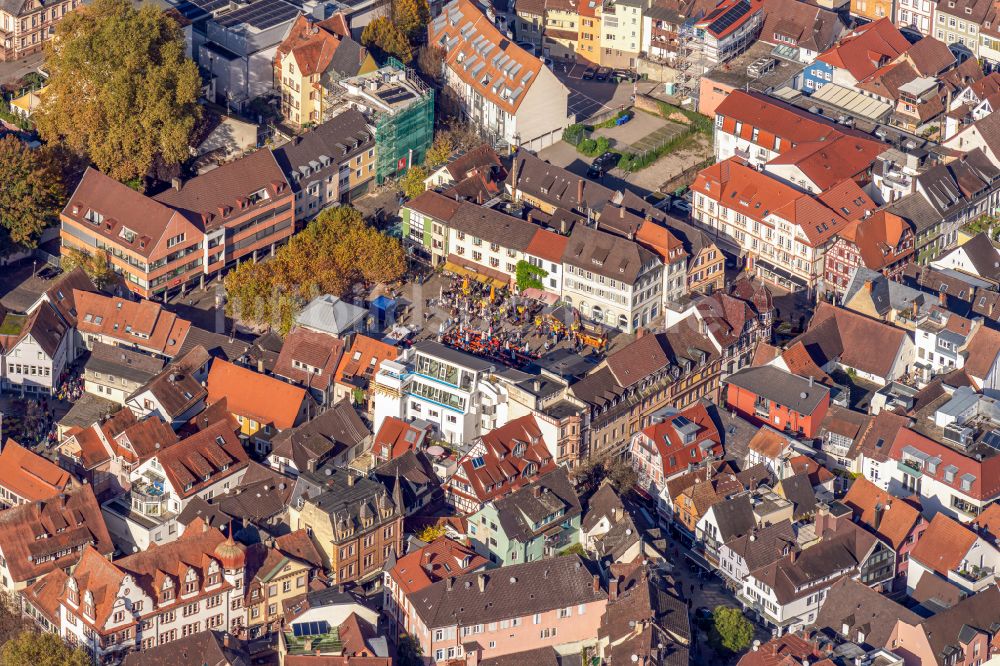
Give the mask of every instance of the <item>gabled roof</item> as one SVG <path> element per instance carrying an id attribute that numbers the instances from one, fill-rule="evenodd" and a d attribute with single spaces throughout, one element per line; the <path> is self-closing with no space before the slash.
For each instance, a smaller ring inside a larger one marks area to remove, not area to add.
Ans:
<path id="1" fill-rule="evenodd" d="M 63 319 L 70 326 L 75 326 L 77 321 L 77 311 L 74 296 L 74 290 L 93 292 L 97 290 L 93 282 L 79 266 L 61 276 L 44 292 L 45 296 Z"/>
<path id="2" fill-rule="evenodd" d="M 384 419 L 373 441 L 373 453 L 388 459 L 393 459 L 410 450 L 416 450 L 428 436 L 428 432 L 417 427 L 397 417 L 389 416 Z"/>
<path id="3" fill-rule="evenodd" d="M 946 578 L 952 570 L 957 569 L 978 538 L 976 533 L 943 513 L 936 513 L 910 553 L 910 559 L 915 560 Z"/>
<path id="4" fill-rule="evenodd" d="M 7 439 L 0 453 L 0 470 L 4 470 L 0 478 L 0 485 L 24 500 L 30 502 L 48 499 L 67 489 L 74 481 L 69 473 L 48 460 L 34 453 L 11 439 Z"/>
<path id="5" fill-rule="evenodd" d="M 559 519 L 562 523 L 582 514 L 581 502 L 565 468 L 561 466 L 550 472 L 535 478 L 531 482 L 512 493 L 496 500 L 494 504 L 501 526 L 508 540 L 525 543 L 540 536 L 553 526 L 544 519 L 561 511 Z"/>
<path id="6" fill-rule="evenodd" d="M 353 339 L 350 347 L 342 356 L 334 378 L 338 382 L 363 388 L 367 387 L 368 382 L 378 371 L 382 362 L 388 360 L 394 360 L 399 354 L 398 349 L 394 346 L 358 333 Z"/>
<path id="7" fill-rule="evenodd" d="M 546 71 L 541 61 L 505 37 L 472 0 L 452 0 L 442 8 L 442 13 L 428 25 L 428 44 L 445 49 L 445 65 L 461 80 L 507 113 L 516 114 L 530 87 Z"/>
<path id="8" fill-rule="evenodd" d="M 169 357 L 175 356 L 179 352 L 192 323 L 166 310 L 157 303 L 145 299 L 137 301 L 74 289 L 74 298 L 78 313 L 77 329 L 83 334 L 98 334 L 118 340 L 127 346 L 138 346 Z"/>
<path id="9" fill-rule="evenodd" d="M 287 36 L 277 47 L 277 56 L 279 61 L 289 55 L 294 59 L 302 75 L 309 77 L 318 74 L 326 74 L 331 68 L 336 76 L 352 76 L 357 75 L 366 52 L 361 46 L 352 40 L 344 14 L 339 13 L 323 21 L 314 21 L 310 16 L 300 15 L 292 25 Z"/>
<path id="10" fill-rule="evenodd" d="M 991 639 L 996 635 L 996 627 L 1000 622 L 1000 589 L 995 585 L 991 585 L 980 592 L 961 601 L 951 608 L 942 611 L 925 620 L 919 625 L 930 646 L 932 655 L 939 666 L 950 662 L 954 655 L 963 653 L 962 642 L 966 643 L 979 631 Z"/>
<path id="11" fill-rule="evenodd" d="M 822 191 L 829 190 L 843 181 L 851 179 L 868 170 L 877 156 L 885 150 L 885 145 L 880 142 L 850 135 L 841 134 L 828 139 L 799 143 L 772 159 L 767 165 L 794 165 Z M 847 217 L 852 216 L 851 208 L 860 207 L 874 210 L 875 206 L 867 195 L 855 185 L 851 193 L 854 200 L 843 204 L 851 207 L 844 211 L 836 207 L 838 214 Z"/>
<path id="12" fill-rule="evenodd" d="M 817 305 L 806 331 L 792 341 L 803 343 L 810 354 L 820 367 L 832 360 L 837 360 L 843 365 L 881 377 L 888 377 L 891 373 L 907 334 L 905 330 L 852 311 L 823 302 Z M 870 354 L 872 348 L 883 350 L 881 354 Z"/>
<path id="13" fill-rule="evenodd" d="M 872 74 L 881 66 L 893 60 L 910 48 L 910 44 L 888 17 L 860 26 L 843 38 L 834 47 L 819 55 L 817 59 L 848 71 L 859 82 Z"/>
<path id="14" fill-rule="evenodd" d="M 23 583 L 57 569 L 67 569 L 77 564 L 85 545 L 92 546 L 103 555 L 110 556 L 115 550 L 91 486 L 82 485 L 45 500 L 28 502 L 0 512 L 0 548 L 13 583 Z"/>
<path id="15" fill-rule="evenodd" d="M 117 246 L 123 246 L 142 257 L 149 257 L 162 240 L 189 229 L 190 225 L 181 214 L 153 198 L 149 198 L 124 184 L 105 175 L 92 167 L 88 167 L 82 179 L 61 213 Z M 126 229 L 134 233 L 136 238 L 129 243 L 123 235 Z M 91 211 L 98 213 L 101 217 L 91 216 Z M 94 222 L 88 216 L 100 222 Z"/>
<path id="16" fill-rule="evenodd" d="M 240 439 L 234 432 L 232 419 L 225 419 L 157 453 L 156 457 L 176 493 L 183 498 L 191 496 L 205 488 L 235 474 L 247 466 L 248 458 Z"/>
<path id="17" fill-rule="evenodd" d="M 250 666 L 251 661 L 242 641 L 227 635 L 222 631 L 205 630 L 169 642 L 158 646 L 127 654 L 122 666 L 203 666 L 207 664 L 216 664 L 230 666 Z"/>
<path id="18" fill-rule="evenodd" d="M 328 459 L 339 455 L 361 444 L 371 436 L 371 432 L 348 400 L 344 399 L 335 403 L 319 415 L 294 428 L 281 432 L 273 437 L 271 455 L 291 459 L 299 471 L 318 468 Z"/>
<path id="19" fill-rule="evenodd" d="M 294 327 L 287 336 L 275 363 L 274 374 L 289 380 L 307 388 L 325 391 L 334 381 L 335 373 L 344 353 L 345 342 L 332 335 L 300 327 Z"/>
<path id="20" fill-rule="evenodd" d="M 796 0 L 764 0 L 763 7 L 765 18 L 761 33 L 761 41 L 776 44 L 786 43 L 790 39 L 797 47 L 816 52 L 821 52 L 833 45 L 834 41 L 841 32 L 844 26 L 837 13 L 828 9 Z"/>
<path id="21" fill-rule="evenodd" d="M 212 365 L 207 382 L 208 402 L 212 403 L 225 398 L 232 413 L 247 418 L 253 418 L 263 424 L 271 424 L 279 430 L 284 430 L 293 427 L 298 419 L 302 405 L 309 399 L 304 389 L 216 358 Z M 268 396 L 266 401 L 260 400 L 260 396 Z"/>
<path id="22" fill-rule="evenodd" d="M 982 382 L 989 374 L 1000 354 L 1000 332 L 986 326 L 980 326 L 973 336 L 967 343 L 964 350 L 965 358 L 964 369 L 969 376 L 974 378 L 978 382 Z"/>
<path id="23" fill-rule="evenodd" d="M 507 566 L 500 570 L 467 574 L 432 584 L 407 597 L 413 609 L 428 628 L 493 622 L 576 605 L 605 602 L 608 594 L 594 584 L 595 578 L 578 555 L 568 555 Z"/>
<path id="24" fill-rule="evenodd" d="M 389 573 L 404 594 L 411 594 L 445 578 L 475 571 L 484 567 L 488 561 L 471 548 L 446 537 L 440 537 L 426 545 L 411 551 L 397 560 L 395 566 L 390 569 Z"/>
<path id="25" fill-rule="evenodd" d="M 908 609 L 862 583 L 856 580 L 846 577 L 834 583 L 828 591 L 816 621 L 816 626 L 820 628 L 828 628 L 851 642 L 859 640 L 859 633 L 864 636 L 863 643 L 879 648 L 888 646 L 890 635 L 894 629 L 898 619 L 911 625 L 920 622 L 920 617 Z M 843 630 L 845 625 L 848 629 L 846 635 Z"/>
<path id="26" fill-rule="evenodd" d="M 173 420 L 183 415 L 207 397 L 208 393 L 197 377 L 209 361 L 208 353 L 202 346 L 195 346 L 183 355 L 170 363 L 163 369 L 134 392 L 132 399 L 149 392 L 163 408 L 165 418 Z"/>
<path id="27" fill-rule="evenodd" d="M 729 376 L 726 381 L 756 395 L 770 399 L 803 415 L 810 415 L 817 409 L 823 400 L 829 396 L 829 389 L 822 385 L 797 376 L 773 366 L 762 366 L 745 368 Z"/>
<path id="28" fill-rule="evenodd" d="M 879 210 L 869 217 L 855 222 L 841 231 L 841 237 L 855 245 L 858 249 L 865 267 L 872 270 L 880 270 L 900 260 L 908 254 L 912 254 L 912 248 L 901 247 L 902 242 L 911 232 L 911 226 L 900 217 L 885 210 Z"/>
<path id="29" fill-rule="evenodd" d="M 533 237 L 524 251 L 525 253 L 554 263 L 561 264 L 569 238 L 567 237 L 539 227 L 535 232 Z"/>
<path id="30" fill-rule="evenodd" d="M 674 415 L 665 417 L 661 422 L 652 424 L 641 432 L 653 442 L 660 456 L 665 478 L 687 468 L 690 463 L 699 463 L 706 456 L 710 454 L 717 458 L 722 458 L 723 449 L 721 436 L 710 416 L 705 405 L 701 402 L 697 402 L 686 409 Z"/>
<path id="31" fill-rule="evenodd" d="M 921 516 L 919 510 L 901 499 L 896 498 L 863 477 L 855 480 L 842 502 L 852 510 L 856 518 L 898 551 L 903 545 L 916 525 L 920 522 Z"/>

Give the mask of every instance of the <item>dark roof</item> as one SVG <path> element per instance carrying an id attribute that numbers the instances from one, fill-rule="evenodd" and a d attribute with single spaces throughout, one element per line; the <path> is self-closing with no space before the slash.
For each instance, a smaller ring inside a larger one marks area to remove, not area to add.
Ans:
<path id="1" fill-rule="evenodd" d="M 302 189 L 302 184 L 325 179 L 327 175 L 338 174 L 340 165 L 354 156 L 374 146 L 374 136 L 364 116 L 357 110 L 349 109 L 274 150 L 274 158 L 291 185 L 293 190 L 297 192 Z"/>
<path id="2" fill-rule="evenodd" d="M 785 498 L 793 503 L 793 520 L 800 520 L 807 517 L 816 511 L 817 500 L 808 473 L 801 473 L 782 479 L 779 483 L 781 493 Z"/>
<path id="3" fill-rule="evenodd" d="M 756 521 L 749 495 L 743 494 L 718 503 L 712 506 L 711 510 L 714 515 L 719 532 L 719 540 L 724 543 L 728 543 L 731 539 L 745 535 L 752 531 L 756 525 Z"/>
<path id="4" fill-rule="evenodd" d="M 538 229 L 536 225 L 520 218 L 505 214 L 495 209 L 484 207 L 468 201 L 460 201 L 457 209 L 449 221 L 449 226 L 459 232 L 465 233 L 490 243 L 497 243 L 505 247 L 523 251 L 527 249 Z"/>
<path id="5" fill-rule="evenodd" d="M 752 530 L 748 533 L 726 542 L 726 546 L 745 561 L 748 570 L 752 571 L 775 562 L 786 554 L 786 549 L 797 549 L 795 532 L 790 521 L 786 519 L 780 522 L 757 529 Z"/>
<path id="6" fill-rule="evenodd" d="M 352 471 L 327 465 L 315 472 L 302 473 L 302 477 L 322 487 L 323 491 L 319 495 L 310 497 L 307 501 L 329 516 L 334 527 L 341 521 L 354 525 L 362 524 L 362 518 L 369 516 L 377 519 L 379 506 L 390 510 L 394 516 L 403 511 L 406 507 L 396 507 L 384 485 L 376 480 L 358 476 Z M 353 483 L 349 481 L 348 476 L 354 477 Z"/>
<path id="7" fill-rule="evenodd" d="M 90 357 L 85 366 L 87 370 L 104 374 L 109 374 L 139 383 L 144 383 L 161 371 L 164 364 L 164 360 L 122 347 L 109 345 L 95 340 Z"/>
<path id="8" fill-rule="evenodd" d="M 193 348 L 184 355 L 171 363 L 159 373 L 138 389 L 132 395 L 138 395 L 148 390 L 154 395 L 166 412 L 165 417 L 172 419 L 180 415 L 207 397 L 208 393 L 205 387 L 195 378 L 194 373 L 200 370 L 209 359 L 209 355 L 203 347 L 198 346 Z"/>
<path id="9" fill-rule="evenodd" d="M 595 602 L 607 599 L 607 593 L 599 587 L 595 591 L 595 578 L 579 555 L 569 555 L 502 567 L 496 571 L 466 574 L 451 580 L 443 580 L 426 587 L 411 596 L 409 600 L 414 610 L 428 629 L 457 624 L 463 625 L 491 622 Z"/>
<path id="10" fill-rule="evenodd" d="M 981 232 L 959 247 L 965 252 L 973 266 L 977 275 L 991 281 L 1000 282 L 1000 251 L 993 243 L 985 232 Z"/>
<path id="11" fill-rule="evenodd" d="M 921 627 L 930 645 L 938 664 L 945 664 L 945 658 L 955 650 L 960 651 L 959 636 L 967 626 L 992 637 L 996 632 L 995 625 L 1000 624 L 1000 588 L 993 585 L 976 594 L 965 599 L 954 606 L 935 615 L 921 623 Z"/>
<path id="12" fill-rule="evenodd" d="M 517 190 L 527 193 L 535 198 L 565 209 L 583 211 L 588 208 L 599 211 L 614 197 L 614 191 L 595 182 L 544 161 L 527 150 L 517 152 L 508 180 L 508 185 L 515 186 Z M 583 183 L 583 199 L 582 204 L 578 198 L 580 183 Z"/>
<path id="13" fill-rule="evenodd" d="M 773 366 L 748 367 L 729 376 L 726 381 L 761 397 L 767 398 L 804 415 L 812 414 L 825 397 L 829 395 L 829 390 L 822 385 L 792 374 Z"/>
<path id="14" fill-rule="evenodd" d="M 613 518 L 614 515 L 624 513 L 624 504 L 611 483 L 607 481 L 602 483 L 588 500 L 586 513 L 583 517 L 581 524 L 582 529 L 586 531 L 592 530 L 603 517 Z"/>
<path id="15" fill-rule="evenodd" d="M 770 43 L 786 43 L 788 39 L 793 40 L 796 46 L 819 53 L 833 46 L 837 38 L 843 31 L 844 26 L 837 13 L 799 0 L 764 0 L 763 7 L 765 18 L 761 33 L 761 40 Z M 777 41 L 779 35 L 786 39 L 781 42 Z"/>
<path id="16" fill-rule="evenodd" d="M 414 344 L 412 348 L 418 353 L 429 355 L 471 370 L 480 372 L 489 370 L 495 367 L 495 364 L 474 355 L 454 349 L 438 342 L 428 340 Z"/>
<path id="17" fill-rule="evenodd" d="M 167 644 L 127 654 L 122 666 L 199 666 L 223 664 L 227 666 L 250 666 L 250 657 L 242 642 L 224 632 L 205 630 L 170 642 Z"/>
<path id="18" fill-rule="evenodd" d="M 495 506 L 503 530 L 508 539 L 523 542 L 529 541 L 551 528 L 553 524 L 547 523 L 535 530 L 533 524 L 542 523 L 545 518 L 563 509 L 560 521 L 565 521 L 581 514 L 581 503 L 565 467 L 560 466 L 555 470 L 536 479 L 530 484 L 505 497 L 495 501 Z"/>
<path id="19" fill-rule="evenodd" d="M 360 444 L 370 437 L 371 433 L 348 399 L 336 403 L 315 418 L 290 430 L 283 431 L 272 438 L 272 454 L 292 460 L 298 470 L 303 471 L 310 468 L 310 462 L 313 469 L 323 464 L 326 460 Z"/>
<path id="20" fill-rule="evenodd" d="M 564 262 L 611 279 L 633 285 L 644 267 L 655 259 L 655 255 L 637 243 L 622 237 L 577 224 L 572 231 L 563 256 Z"/>
<path id="21" fill-rule="evenodd" d="M 409 507 L 419 506 L 419 497 L 438 487 L 440 482 L 434 471 L 431 463 L 423 451 L 415 451 L 411 449 L 396 457 L 381 464 L 373 470 L 373 476 L 392 492 L 397 493 L 396 482 L 397 474 L 401 487 L 402 499 L 404 506 Z"/>
<path id="22" fill-rule="evenodd" d="M 909 624 L 916 624 L 921 620 L 916 614 L 882 594 L 859 582 L 850 578 L 842 578 L 831 587 L 821 608 L 816 623 L 817 628 L 828 628 L 850 641 L 859 641 L 859 633 L 864 635 L 863 643 L 876 648 L 887 647 L 897 620 L 901 620 Z M 846 624 L 848 631 L 845 635 L 843 629 Z"/>
<path id="23" fill-rule="evenodd" d="M 55 282 L 45 293 L 49 301 L 68 325 L 75 326 L 76 322 L 76 308 L 74 296 L 74 289 L 92 292 L 98 291 L 92 281 L 82 268 L 77 267 L 59 277 Z"/>

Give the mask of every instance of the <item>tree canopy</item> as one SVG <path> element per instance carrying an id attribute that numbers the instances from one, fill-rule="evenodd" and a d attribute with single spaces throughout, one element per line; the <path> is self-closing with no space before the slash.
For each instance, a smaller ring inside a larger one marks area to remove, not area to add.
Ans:
<path id="1" fill-rule="evenodd" d="M 88 252 L 71 247 L 62 257 L 61 266 L 66 273 L 79 266 L 90 278 L 96 286 L 103 289 L 110 285 L 115 280 L 115 274 L 107 259 L 106 255 L 100 252 L 92 254 Z"/>
<path id="2" fill-rule="evenodd" d="M 447 162 L 455 150 L 454 142 L 450 134 L 444 133 L 440 133 L 435 139 L 426 156 L 426 164 L 430 167 L 435 167 Z"/>
<path id="3" fill-rule="evenodd" d="M 713 623 L 710 634 L 710 640 L 716 647 L 720 647 L 731 652 L 741 652 L 749 646 L 753 638 L 754 629 L 752 624 L 739 609 L 723 606 L 717 606 L 713 612 Z"/>
<path id="4" fill-rule="evenodd" d="M 43 105 L 34 117 L 40 134 L 48 142 L 65 142 L 70 148 L 89 157 L 99 169 L 121 181 L 146 177 L 155 165 L 174 165 L 189 156 L 189 139 L 202 110 L 197 102 L 202 82 L 196 64 L 185 56 L 185 42 L 178 22 L 151 3 L 136 9 L 129 0 L 96 0 L 81 10 L 70 13 L 58 24 L 57 38 L 47 42 L 45 68 L 51 73 Z"/>
<path id="5" fill-rule="evenodd" d="M 407 38 L 411 44 L 422 40 L 430 17 L 430 12 L 427 0 L 394 0 L 392 4 L 392 14 L 393 22 Z"/>
<path id="6" fill-rule="evenodd" d="M 65 193 L 61 175 L 44 156 L 34 152 L 13 136 L 7 136 L 0 140 L 0 207 L 0 248 L 11 251 L 17 246 L 28 248 L 36 247 L 40 235 L 46 227 L 56 223 Z"/>
<path id="7" fill-rule="evenodd" d="M 50 633 L 40 633 L 29 630 L 22 632 L 4 644 L 0 656 L 0 666 L 23 666 L 27 664 L 34 666 L 91 666 L 91 660 L 87 652 L 82 648 L 71 649 L 60 637 Z"/>
<path id="8" fill-rule="evenodd" d="M 381 16 L 372 20 L 363 30 L 361 39 L 363 45 L 371 50 L 379 63 L 383 63 L 388 56 L 393 56 L 405 64 L 409 64 L 413 58 L 411 46 L 406 35 L 389 17 Z"/>
<path id="9" fill-rule="evenodd" d="M 544 269 L 538 266 L 532 264 L 524 260 L 520 260 L 516 266 L 516 285 L 519 291 L 523 291 L 529 288 L 544 289 L 543 279 L 548 276 L 548 272 Z"/>
<path id="10" fill-rule="evenodd" d="M 397 280 L 406 270 L 405 252 L 397 239 L 379 233 L 377 229 L 366 224 L 360 212 L 348 205 L 326 209 L 300 233 L 296 235 L 269 260 L 261 262 L 244 262 L 224 279 L 229 314 L 248 324 L 273 327 L 284 335 L 290 330 L 299 307 L 311 298 L 324 293 L 342 295 L 357 281 L 382 282 Z"/>
<path id="11" fill-rule="evenodd" d="M 417 197 L 426 190 L 425 180 L 429 174 L 426 168 L 419 165 L 415 165 L 410 167 L 400 180 L 400 186 L 407 198 L 410 199 Z"/>

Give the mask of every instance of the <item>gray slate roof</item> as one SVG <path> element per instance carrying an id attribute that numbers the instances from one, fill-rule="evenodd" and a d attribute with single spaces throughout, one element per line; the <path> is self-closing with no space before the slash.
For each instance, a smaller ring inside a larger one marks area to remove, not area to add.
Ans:
<path id="1" fill-rule="evenodd" d="M 348 331 L 364 318 L 367 313 L 364 308 L 351 304 L 329 294 L 325 294 L 314 299 L 302 309 L 296 318 L 296 323 L 301 326 L 338 336 Z"/>
<path id="2" fill-rule="evenodd" d="M 608 599 L 604 589 L 594 589 L 595 577 L 579 555 L 568 555 L 521 564 L 512 565 L 486 572 L 468 574 L 437 582 L 411 595 L 410 600 L 414 610 L 429 629 L 449 626 L 488 623 Z"/>
<path id="3" fill-rule="evenodd" d="M 757 395 L 772 400 L 801 414 L 812 414 L 824 397 L 829 395 L 829 389 L 815 382 L 810 386 L 809 380 L 787 372 L 773 366 L 748 367 L 728 377 L 727 382 L 752 392 Z"/>
<path id="4" fill-rule="evenodd" d="M 581 513 L 581 506 L 579 498 L 569 478 L 567 468 L 560 466 L 555 470 L 539 478 L 515 492 L 495 502 L 501 526 L 509 539 L 525 542 L 547 530 Z M 539 523 L 547 516 L 554 514 L 561 509 L 564 511 L 561 521 L 544 525 L 537 530 L 533 528 L 532 523 Z"/>

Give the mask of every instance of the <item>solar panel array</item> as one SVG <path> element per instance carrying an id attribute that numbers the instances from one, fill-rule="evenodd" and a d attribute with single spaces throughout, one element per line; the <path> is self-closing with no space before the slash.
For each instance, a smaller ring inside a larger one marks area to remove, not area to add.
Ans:
<path id="1" fill-rule="evenodd" d="M 224 27 L 229 27 L 243 23 L 250 25 L 258 29 L 264 30 L 276 26 L 293 19 L 298 15 L 300 9 L 282 0 L 256 0 L 258 1 L 217 18 L 217 22 Z"/>
<path id="2" fill-rule="evenodd" d="M 719 18 L 709 25 L 708 30 L 714 33 L 721 33 L 745 16 L 750 11 L 751 7 L 749 0 L 742 0 L 729 11 L 724 12 Z"/>
<path id="3" fill-rule="evenodd" d="M 981 441 L 985 445 L 998 451 L 1000 451 L 1000 431 L 994 429 L 985 433 Z"/>
<path id="4" fill-rule="evenodd" d="M 297 623 L 292 625 L 294 637 L 303 637 L 324 635 L 330 632 L 330 624 L 326 621 L 316 621 L 312 622 Z"/>

